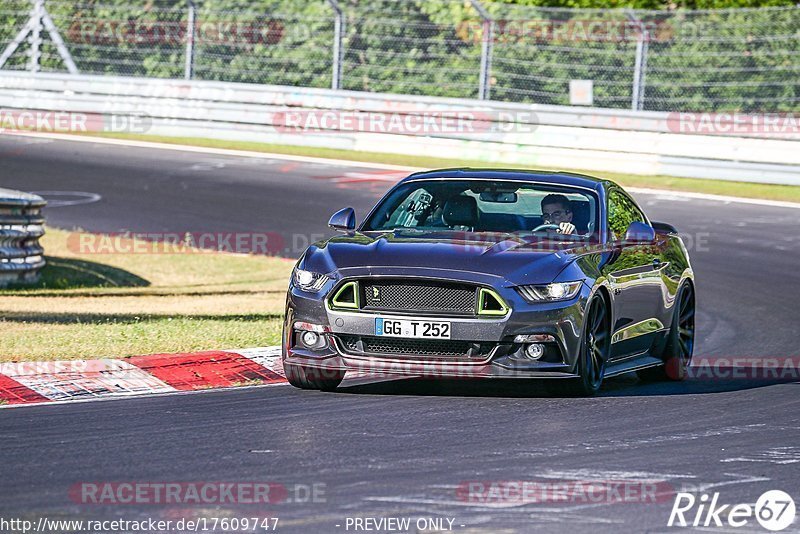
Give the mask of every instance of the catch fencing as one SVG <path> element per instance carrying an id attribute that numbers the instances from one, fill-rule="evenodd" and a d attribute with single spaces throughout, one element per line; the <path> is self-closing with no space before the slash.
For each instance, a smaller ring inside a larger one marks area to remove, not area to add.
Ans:
<path id="1" fill-rule="evenodd" d="M 586 105 L 606 108 L 663 111 L 791 112 L 800 110 L 800 7 L 688 11 L 554 9 L 481 0 L 254 0 L 246 4 L 225 0 L 179 2 L 106 0 L 101 3 L 58 0 L 1 0 L 0 7 L 0 63 L 2 69 L 279 85 L 551 105 Z"/>

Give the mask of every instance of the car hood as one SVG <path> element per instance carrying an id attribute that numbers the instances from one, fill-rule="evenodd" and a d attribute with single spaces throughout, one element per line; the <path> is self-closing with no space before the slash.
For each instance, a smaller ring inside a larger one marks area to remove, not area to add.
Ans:
<path id="1" fill-rule="evenodd" d="M 499 277 L 514 285 L 552 282 L 560 272 L 576 258 L 580 249 L 586 249 L 586 243 L 564 242 L 532 238 L 523 239 L 512 234 L 494 234 L 463 232 L 417 233 L 391 232 L 369 232 L 344 235 L 319 242 L 309 248 L 303 260 L 303 268 L 317 272 L 330 273 L 338 271 L 343 275 L 385 274 L 390 271 L 399 275 L 418 274 L 422 271 L 441 270 Z M 454 278 L 452 273 L 441 278 Z"/>

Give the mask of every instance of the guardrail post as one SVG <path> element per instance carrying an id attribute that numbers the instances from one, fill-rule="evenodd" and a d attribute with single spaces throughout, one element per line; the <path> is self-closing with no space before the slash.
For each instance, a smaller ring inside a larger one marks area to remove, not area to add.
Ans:
<path id="1" fill-rule="evenodd" d="M 34 4 L 31 15 L 31 31 L 29 37 L 30 48 L 29 53 L 29 69 L 32 73 L 36 73 L 40 71 L 41 46 L 42 42 L 41 33 L 43 28 L 42 21 L 44 10 L 44 0 L 34 0 Z"/>
<path id="2" fill-rule="evenodd" d="M 184 73 L 184 79 L 191 80 L 193 76 L 194 49 L 196 22 L 196 6 L 193 0 L 187 0 L 188 4 L 188 10 L 186 34 L 185 66 Z"/>
<path id="3" fill-rule="evenodd" d="M 639 35 L 637 39 L 633 77 L 632 94 L 631 109 L 635 111 L 642 110 L 644 106 L 645 86 L 645 81 L 647 62 L 647 57 L 649 46 L 649 34 L 645 24 L 637 17 L 633 11 L 628 11 L 627 14 L 630 20 L 639 25 Z"/>
<path id="4" fill-rule="evenodd" d="M 0 70 L 11 56 L 24 41 L 27 35 L 32 46 L 29 52 L 29 71 L 34 72 L 40 71 L 40 60 L 41 32 L 44 25 L 71 75 L 80 73 L 73 59 L 44 5 L 44 0 L 33 0 L 34 5 L 29 18 L 24 26 L 7 46 L 0 56 Z"/>
<path id="5" fill-rule="evenodd" d="M 345 23 L 344 14 L 337 0 L 327 0 L 329 4 L 335 13 L 334 26 L 333 56 L 332 61 L 332 78 L 331 89 L 336 90 L 341 89 L 343 56 L 344 49 L 343 44 L 343 39 L 345 28 Z"/>
<path id="6" fill-rule="evenodd" d="M 495 24 L 494 20 L 479 0 L 470 0 L 471 5 L 478 12 L 482 19 L 482 36 L 481 57 L 479 85 L 479 93 L 478 98 L 482 100 L 488 100 L 490 97 L 491 73 L 491 64 L 493 49 L 494 34 Z"/>

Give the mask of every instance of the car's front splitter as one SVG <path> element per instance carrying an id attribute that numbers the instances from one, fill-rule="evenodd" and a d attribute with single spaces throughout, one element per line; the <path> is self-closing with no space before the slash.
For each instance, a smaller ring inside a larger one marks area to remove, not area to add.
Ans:
<path id="1" fill-rule="evenodd" d="M 363 375 L 401 375 L 428 378 L 464 379 L 499 378 L 574 378 L 578 376 L 570 372 L 567 364 L 550 364 L 543 362 L 536 364 L 523 364 L 513 367 L 503 366 L 501 360 L 482 363 L 469 363 L 430 359 L 431 360 L 369 357 L 357 357 L 335 353 L 310 356 L 302 351 L 284 350 L 284 363 L 316 369 L 322 373 L 327 372 L 346 371 Z"/>

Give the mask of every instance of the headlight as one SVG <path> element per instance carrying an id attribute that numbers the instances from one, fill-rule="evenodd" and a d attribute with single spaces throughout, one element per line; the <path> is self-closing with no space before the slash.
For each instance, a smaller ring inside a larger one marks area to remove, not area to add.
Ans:
<path id="1" fill-rule="evenodd" d="M 528 301 L 532 303 L 561 301 L 573 299 L 580 290 L 582 282 L 576 281 L 577 282 L 553 283 L 545 285 L 526 285 L 517 287 L 518 292 Z"/>
<path id="2" fill-rule="evenodd" d="M 296 268 L 293 275 L 295 283 L 301 290 L 309 292 L 319 292 L 328 281 L 329 277 L 323 274 L 317 273 Z"/>

